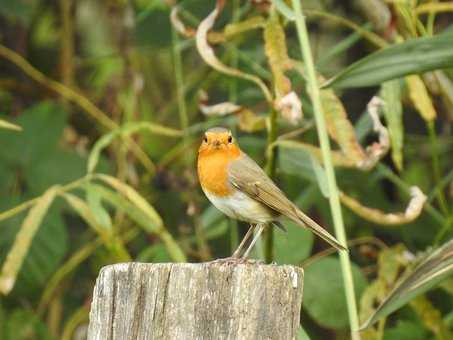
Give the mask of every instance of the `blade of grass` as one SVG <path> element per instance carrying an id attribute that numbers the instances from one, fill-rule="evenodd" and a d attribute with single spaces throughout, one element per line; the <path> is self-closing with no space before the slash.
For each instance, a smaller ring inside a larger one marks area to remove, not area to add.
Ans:
<path id="1" fill-rule="evenodd" d="M 14 124 L 2 119 L 0 119 L 0 128 L 5 129 L 7 129 L 17 131 L 21 131 L 22 129 L 21 127 L 15 124 Z"/>
<path id="2" fill-rule="evenodd" d="M 340 203 L 331 154 L 330 144 L 327 131 L 325 119 L 322 108 L 321 102 L 320 91 L 317 83 L 317 79 L 309 41 L 308 34 L 300 1 L 296 0 L 292 0 L 294 10 L 296 18 L 296 25 L 300 46 L 307 71 L 309 91 L 313 106 L 315 115 L 316 125 L 320 143 L 330 196 L 329 201 L 334 223 L 335 233 L 339 241 L 343 244 L 347 243 Z M 352 274 L 352 270 L 348 252 L 340 252 L 340 260 L 345 289 L 351 332 L 351 338 L 354 340 L 361 339 L 358 332 L 359 326 Z"/>
<path id="3" fill-rule="evenodd" d="M 187 128 L 189 123 L 184 95 L 184 86 L 182 66 L 181 50 L 180 47 L 178 34 L 173 26 L 172 29 L 172 43 L 173 63 L 175 76 L 178 108 L 180 123 L 181 130 L 183 130 L 184 134 L 187 134 Z"/>
<path id="4" fill-rule="evenodd" d="M 355 31 L 339 42 L 330 49 L 323 55 L 319 59 L 316 64 L 317 68 L 320 69 L 327 65 L 333 59 L 337 56 L 342 54 L 354 45 L 364 37 Z M 360 27 L 364 29 L 369 30 L 373 27 L 369 22 Z"/>
<path id="5" fill-rule="evenodd" d="M 376 85 L 388 80 L 396 79 L 402 76 L 421 73 L 438 69 L 447 69 L 453 67 L 453 49 L 451 43 L 453 36 L 452 32 L 448 32 L 431 37 L 414 38 L 373 53 L 349 66 L 323 84 L 323 88 L 328 87 L 341 88 L 360 87 L 364 87 Z"/>

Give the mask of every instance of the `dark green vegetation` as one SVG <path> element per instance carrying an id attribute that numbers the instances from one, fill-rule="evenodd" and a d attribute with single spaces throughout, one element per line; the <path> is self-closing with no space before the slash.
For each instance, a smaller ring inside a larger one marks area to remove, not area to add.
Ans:
<path id="1" fill-rule="evenodd" d="M 0 339 L 71 339 L 75 333 L 83 334 L 87 321 L 92 288 L 100 266 L 121 261 L 205 261 L 230 255 L 247 226 L 229 220 L 209 204 L 199 188 L 195 168 L 196 152 L 204 129 L 219 124 L 233 129 L 242 148 L 260 163 L 297 205 L 333 233 L 342 231 L 342 219 L 350 252 L 351 266 L 313 235 L 287 222 L 288 233 L 268 231 L 253 256 L 306 268 L 301 337 L 306 333 L 311 339 L 350 338 L 348 315 L 356 315 L 351 295 L 346 301 L 343 273 L 353 273 L 358 319 L 363 325 L 390 293 L 390 297 L 372 320 L 378 321 L 361 333 L 362 339 L 451 339 L 453 323 L 452 239 L 453 231 L 453 70 L 453 3 L 432 1 L 302 1 L 316 72 L 301 57 L 307 53 L 300 16 L 292 7 L 293 1 L 227 1 L 223 9 L 223 1 L 211 1 L 183 0 L 176 11 L 173 1 L 0 0 L 0 295 Z M 315 118 L 324 113 L 338 191 L 326 184 L 331 171 L 317 142 L 328 139 L 318 133 Z M 343 211 L 331 211 L 328 195 L 339 196 Z M 306 90 L 315 80 L 322 88 L 318 95 Z"/>

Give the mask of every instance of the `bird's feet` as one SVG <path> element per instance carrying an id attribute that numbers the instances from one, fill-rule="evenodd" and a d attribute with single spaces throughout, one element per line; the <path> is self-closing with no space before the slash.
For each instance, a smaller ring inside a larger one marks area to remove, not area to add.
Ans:
<path id="1" fill-rule="evenodd" d="M 236 257 L 232 256 L 230 257 L 217 259 L 209 262 L 209 263 L 216 264 L 232 265 L 243 264 L 264 264 L 264 261 L 260 260 L 250 259 L 243 257 Z"/>

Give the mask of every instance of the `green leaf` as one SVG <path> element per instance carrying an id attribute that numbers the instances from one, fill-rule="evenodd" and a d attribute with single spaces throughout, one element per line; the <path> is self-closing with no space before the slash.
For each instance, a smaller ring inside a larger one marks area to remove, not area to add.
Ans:
<path id="1" fill-rule="evenodd" d="M 310 340 L 310 338 L 306 332 L 303 328 L 304 327 L 300 327 L 299 329 L 298 336 L 298 340 Z"/>
<path id="2" fill-rule="evenodd" d="M 0 292 L 4 294 L 8 294 L 14 286 L 19 272 L 32 243 L 33 237 L 34 237 L 58 191 L 58 187 L 52 187 L 44 194 L 30 210 L 26 218 L 25 218 L 13 244 L 3 265 L 0 274 Z"/>
<path id="3" fill-rule="evenodd" d="M 164 244 L 160 243 L 149 246 L 143 250 L 138 254 L 136 260 L 134 261 L 143 262 L 151 262 L 160 263 L 171 262 L 172 260 L 168 253 L 168 252 Z"/>
<path id="4" fill-rule="evenodd" d="M 438 69 L 444 69 L 453 67 L 453 33 L 448 32 L 432 37 L 416 38 L 384 49 L 376 52 L 362 59 L 351 65 L 337 75 L 326 82 L 323 87 L 347 88 L 352 87 L 363 87 L 377 85 L 385 81 L 401 77 L 407 75 L 421 73 Z"/>
<path id="5" fill-rule="evenodd" d="M 44 155 L 38 161 L 34 162 L 32 166 L 27 166 L 23 168 L 24 175 L 27 185 L 27 193 L 33 196 L 40 195 L 51 186 L 59 184 L 63 185 L 85 176 L 86 160 L 76 153 L 71 151 L 61 150 L 55 149 Z"/>
<path id="6" fill-rule="evenodd" d="M 305 269 L 303 306 L 310 316 L 318 323 L 323 326 L 328 328 L 339 329 L 345 328 L 349 325 L 346 301 L 343 285 L 343 281 L 340 269 L 340 262 L 337 258 L 327 257 L 313 263 Z M 356 296 L 360 296 L 366 285 L 366 281 L 360 270 L 356 265 L 352 264 L 352 271 L 354 282 Z"/>
<path id="7" fill-rule="evenodd" d="M 23 296 L 24 293 L 33 294 L 37 292 L 45 286 L 49 277 L 56 271 L 67 252 L 68 248 L 68 233 L 67 228 L 56 206 L 52 207 L 48 212 L 34 238 L 29 251 L 25 259 L 21 269 L 13 292 L 15 296 Z"/>
<path id="8" fill-rule="evenodd" d="M 98 225 L 102 228 L 98 231 L 107 230 L 112 230 L 112 223 L 110 215 L 103 205 L 102 198 L 101 194 L 94 189 L 96 188 L 88 186 L 90 187 L 86 187 L 86 197 L 89 209 Z"/>
<path id="9" fill-rule="evenodd" d="M 169 46 L 171 42 L 171 28 L 169 6 L 154 6 L 139 14 L 137 22 L 134 26 L 135 32 L 135 38 L 139 46 L 149 46 L 152 48 L 161 48 Z M 159 34 L 150 34 L 150 32 L 154 32 Z M 161 1 L 152 1 L 151 2 L 157 3 Z"/>
<path id="10" fill-rule="evenodd" d="M 327 181 L 325 171 L 315 154 L 310 151 L 316 148 L 310 145 L 291 141 L 282 141 L 275 144 L 280 146 L 279 151 L 279 169 L 286 173 L 295 175 L 313 182 L 317 183 L 320 190 L 324 197 L 329 197 L 329 193 L 327 185 Z M 305 145 L 308 148 L 304 148 Z"/>
<path id="11" fill-rule="evenodd" d="M 66 123 L 67 114 L 61 107 L 51 102 L 44 102 L 26 109 L 14 123 L 21 126 L 23 130 L 22 132 L 13 134 L 9 131 L 0 128 L 0 160 L 14 166 L 20 165 L 34 167 L 51 152 L 55 150 Z"/>
<path id="12" fill-rule="evenodd" d="M 313 244 L 314 237 L 312 232 L 307 229 L 303 229 L 291 222 L 285 222 L 284 225 L 287 229 L 286 233 L 280 230 L 276 230 L 274 233 L 275 259 L 276 262 L 282 264 L 289 264 L 298 265 L 303 260 L 307 258 L 310 254 Z"/>
<path id="13" fill-rule="evenodd" d="M 324 197 L 328 198 L 329 196 L 329 191 L 327 185 L 327 181 L 326 174 L 324 169 L 316 158 L 312 155 L 310 155 L 310 159 L 312 167 L 316 177 L 318 185 L 319 188 Z"/>
<path id="14" fill-rule="evenodd" d="M 21 309 L 15 309 L 9 316 L 5 325 L 5 340 L 26 340 L 35 339 L 46 340 L 50 340 L 54 339 L 51 335 L 45 323 L 43 323 L 35 312 L 31 310 Z"/>
<path id="15" fill-rule="evenodd" d="M 6 18 L 11 22 L 15 22 L 15 20 L 19 20 L 19 21 L 27 26 L 33 22 L 34 14 L 35 10 L 40 6 L 40 0 L 17 0 L 13 1 L 7 0 L 0 0 L 0 14 Z"/>
<path id="16" fill-rule="evenodd" d="M 403 128 L 403 115 L 401 99 L 401 89 L 399 80 L 392 80 L 394 81 L 389 81 L 382 84 L 381 93 L 382 98 L 385 103 L 383 110 L 385 118 L 386 119 L 391 142 L 392 156 L 393 161 L 398 169 L 402 171 L 403 163 L 403 139 L 404 135 Z"/>
<path id="17" fill-rule="evenodd" d="M 286 145 L 287 144 L 281 145 L 279 143 L 278 162 L 278 168 L 283 172 L 289 174 L 295 175 L 299 177 L 310 181 L 314 183 L 317 182 L 316 174 L 314 172 L 313 167 L 311 161 L 311 156 L 310 152 L 305 150 L 301 148 L 292 147 L 292 144 Z"/>
<path id="18" fill-rule="evenodd" d="M 385 331 L 384 336 L 384 340 L 426 340 L 430 339 L 429 335 L 424 327 L 417 323 L 406 321 L 399 321 L 395 327 L 390 328 Z"/>
<path id="19" fill-rule="evenodd" d="M 377 309 L 373 315 L 361 326 L 361 330 L 367 327 L 398 309 L 415 297 L 434 287 L 444 279 L 453 274 L 453 239 L 434 251 L 429 255 L 412 271 L 404 276 Z"/>
<path id="20" fill-rule="evenodd" d="M 105 233 L 104 227 L 102 223 L 98 222 L 95 214 L 87 203 L 78 197 L 72 194 L 68 193 L 63 193 L 62 196 L 80 217 L 82 217 L 85 222 L 96 232 L 100 234 Z M 88 192 L 92 191 L 92 189 L 88 188 L 87 189 Z"/>

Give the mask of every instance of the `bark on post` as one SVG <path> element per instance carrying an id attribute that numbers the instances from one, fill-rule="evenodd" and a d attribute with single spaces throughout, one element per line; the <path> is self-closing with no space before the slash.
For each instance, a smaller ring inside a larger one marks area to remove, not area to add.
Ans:
<path id="1" fill-rule="evenodd" d="M 303 270 L 297 267 L 256 264 L 237 264 L 213 263 L 191 264 L 157 264 L 125 263 L 104 267 L 101 271 L 95 286 L 91 308 L 88 335 L 89 340 L 169 339 L 173 340 L 212 339 L 296 339 L 298 330 L 303 287 Z"/>

